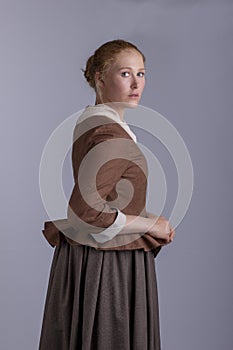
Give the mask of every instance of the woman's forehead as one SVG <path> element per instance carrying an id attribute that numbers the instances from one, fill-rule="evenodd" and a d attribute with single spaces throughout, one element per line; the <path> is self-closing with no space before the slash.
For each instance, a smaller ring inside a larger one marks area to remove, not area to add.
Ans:
<path id="1" fill-rule="evenodd" d="M 135 50 L 125 50 L 116 55 L 115 59 L 112 62 L 112 66 L 119 69 L 122 67 L 125 68 L 129 68 L 137 66 L 139 68 L 144 68 L 144 64 L 143 59 L 141 54 Z"/>

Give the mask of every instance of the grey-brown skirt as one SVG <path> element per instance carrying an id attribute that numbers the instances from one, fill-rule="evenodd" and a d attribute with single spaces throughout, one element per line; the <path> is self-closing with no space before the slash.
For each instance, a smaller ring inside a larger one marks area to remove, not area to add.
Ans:
<path id="1" fill-rule="evenodd" d="M 150 251 L 146 252 L 142 249 L 134 250 L 97 250 L 89 246 L 72 246 L 63 238 L 60 245 L 55 248 L 51 269 L 40 339 L 39 350 L 154 350 L 160 350 L 159 309 L 154 254 Z"/>

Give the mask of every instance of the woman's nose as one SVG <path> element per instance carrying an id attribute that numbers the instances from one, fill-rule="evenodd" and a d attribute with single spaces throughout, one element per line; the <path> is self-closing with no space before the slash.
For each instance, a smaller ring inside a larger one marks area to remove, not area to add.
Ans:
<path id="1" fill-rule="evenodd" d="M 137 77 L 133 75 L 132 77 L 131 86 L 131 87 L 136 88 L 138 87 L 138 82 Z"/>

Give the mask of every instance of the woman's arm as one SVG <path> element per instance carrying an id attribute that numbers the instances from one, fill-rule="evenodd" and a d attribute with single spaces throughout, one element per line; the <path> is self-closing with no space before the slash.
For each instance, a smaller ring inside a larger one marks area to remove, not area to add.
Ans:
<path id="1" fill-rule="evenodd" d="M 72 157 L 75 177 L 75 185 L 70 198 L 67 213 L 67 218 L 70 225 L 76 230 L 84 232 L 91 235 L 98 243 L 103 243 L 115 237 L 126 222 L 126 217 L 120 210 L 108 202 L 108 196 L 113 190 L 121 179 L 122 175 L 129 166 L 130 156 L 128 149 L 126 149 L 125 144 L 122 140 L 122 132 L 120 127 L 116 124 L 106 124 L 93 128 L 89 136 L 84 139 L 79 145 L 79 139 L 76 134 L 77 140 L 73 146 L 72 156 L 74 156 L 80 149 L 84 149 L 83 156 L 81 162 L 74 161 L 79 157 Z"/>
<path id="2" fill-rule="evenodd" d="M 172 241 L 175 235 L 175 230 L 171 227 L 169 223 L 164 217 L 160 216 L 159 217 L 151 213 L 150 212 L 150 217 L 145 217 L 130 215 L 126 215 L 126 223 L 118 234 L 118 235 L 125 234 L 142 233 L 146 233 L 150 234 L 154 238 L 160 239 L 166 244 Z"/>

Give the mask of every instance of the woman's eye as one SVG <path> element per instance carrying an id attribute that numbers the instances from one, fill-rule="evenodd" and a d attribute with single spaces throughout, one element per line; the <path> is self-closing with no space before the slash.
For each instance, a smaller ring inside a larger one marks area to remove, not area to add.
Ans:
<path id="1" fill-rule="evenodd" d="M 139 71 L 138 76 L 143 77 L 144 77 L 145 73 L 144 72 L 140 72 Z"/>
<path id="2" fill-rule="evenodd" d="M 121 76 L 125 77 L 129 77 L 130 76 L 130 72 L 128 71 L 123 71 L 125 72 L 121 72 Z M 146 72 L 139 72 L 138 71 L 137 76 L 142 77 L 144 77 L 145 73 Z"/>
<path id="3" fill-rule="evenodd" d="M 129 72 L 125 71 L 126 72 L 122 72 L 121 74 L 123 77 L 127 77 L 131 74 Z"/>

